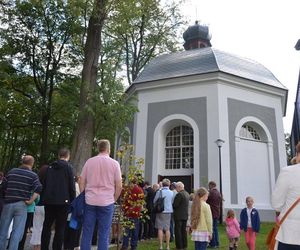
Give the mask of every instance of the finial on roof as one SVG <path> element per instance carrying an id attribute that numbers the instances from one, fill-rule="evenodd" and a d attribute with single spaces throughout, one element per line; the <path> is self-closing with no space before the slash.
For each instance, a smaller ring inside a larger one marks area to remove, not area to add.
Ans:
<path id="1" fill-rule="evenodd" d="M 183 37 L 185 41 L 184 48 L 187 50 L 201 48 L 207 47 L 211 47 L 211 43 L 210 42 L 211 38 L 211 34 L 209 32 L 209 27 L 205 25 L 200 25 L 198 21 L 199 20 L 196 20 L 194 25 L 188 27 L 188 29 L 183 33 Z"/>

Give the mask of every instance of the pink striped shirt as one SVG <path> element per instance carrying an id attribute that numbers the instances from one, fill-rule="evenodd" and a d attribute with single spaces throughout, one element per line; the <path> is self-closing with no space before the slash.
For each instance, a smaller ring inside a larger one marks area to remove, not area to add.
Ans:
<path id="1" fill-rule="evenodd" d="M 85 182 L 85 199 L 87 204 L 97 206 L 106 206 L 114 203 L 115 186 L 117 182 L 121 181 L 121 172 L 119 163 L 115 160 L 111 158 L 108 154 L 104 153 L 100 153 L 100 154 L 87 160 L 82 170 L 81 177 Z"/>

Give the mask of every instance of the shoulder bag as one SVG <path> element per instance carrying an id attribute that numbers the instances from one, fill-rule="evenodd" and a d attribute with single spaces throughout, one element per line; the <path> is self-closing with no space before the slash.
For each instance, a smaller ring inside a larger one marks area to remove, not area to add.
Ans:
<path id="1" fill-rule="evenodd" d="M 164 201 L 165 197 L 162 197 L 162 190 L 158 191 L 160 192 L 159 197 L 154 204 L 154 208 L 153 208 L 155 213 L 162 213 L 164 210 Z"/>

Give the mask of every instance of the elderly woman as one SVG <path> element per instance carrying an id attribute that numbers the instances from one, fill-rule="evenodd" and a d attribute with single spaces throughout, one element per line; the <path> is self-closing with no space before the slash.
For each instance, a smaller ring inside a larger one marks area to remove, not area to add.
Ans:
<path id="1" fill-rule="evenodd" d="M 300 155 L 300 141 L 296 147 L 296 164 L 282 168 L 277 180 L 275 187 L 272 194 L 272 205 L 274 209 L 278 212 L 280 212 L 279 218 L 280 220 L 287 211 L 300 196 Z M 298 204 L 288 215 L 286 219 L 282 224 L 275 239 L 278 241 L 278 250 L 300 250 L 300 204 Z"/>
<path id="2" fill-rule="evenodd" d="M 165 178 L 162 182 L 162 188 L 158 191 L 157 191 L 154 199 L 154 203 L 157 201 L 160 195 L 160 191 L 162 193 L 162 197 L 164 197 L 164 208 L 163 212 L 159 213 L 156 214 L 156 218 L 155 225 L 158 231 L 158 236 L 160 247 L 159 249 L 162 250 L 163 248 L 163 233 L 165 230 L 166 238 L 166 250 L 170 250 L 170 228 L 171 214 L 173 213 L 173 209 L 172 205 L 174 197 L 174 193 L 169 189 L 170 184 L 170 180 Z"/>

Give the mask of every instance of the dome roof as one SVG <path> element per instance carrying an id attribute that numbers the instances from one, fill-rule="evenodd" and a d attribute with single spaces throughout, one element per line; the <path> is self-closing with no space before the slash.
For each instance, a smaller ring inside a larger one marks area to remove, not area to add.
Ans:
<path id="1" fill-rule="evenodd" d="M 178 52 L 159 56 L 151 61 L 140 74 L 133 84 L 137 84 L 141 83 L 173 78 L 217 72 L 222 72 L 262 83 L 279 88 L 286 89 L 272 73 L 272 72 L 260 64 L 250 59 L 244 58 L 218 50 L 211 47 L 205 47 L 207 48 L 196 49 Z"/>
<path id="2" fill-rule="evenodd" d="M 188 29 L 183 33 L 183 37 L 186 42 L 191 41 L 189 40 L 200 39 L 210 41 L 211 37 L 211 33 L 210 35 L 208 26 L 200 25 L 199 26 L 198 21 L 196 21 L 194 25 L 188 27 Z"/>

